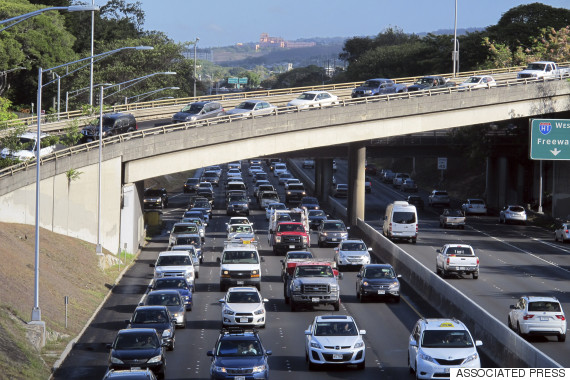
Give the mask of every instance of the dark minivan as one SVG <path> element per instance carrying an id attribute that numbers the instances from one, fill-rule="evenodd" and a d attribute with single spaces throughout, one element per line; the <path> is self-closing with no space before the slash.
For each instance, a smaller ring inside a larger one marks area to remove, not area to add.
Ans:
<path id="1" fill-rule="evenodd" d="M 129 113 L 116 113 L 114 114 L 109 114 L 103 115 L 103 121 L 102 125 L 103 133 L 103 138 L 111 136 L 134 131 L 138 129 L 137 123 L 135 117 Z M 81 132 L 83 136 L 81 140 L 83 142 L 90 142 L 99 138 L 99 126 L 100 120 L 98 118 L 90 124 L 84 127 Z"/>

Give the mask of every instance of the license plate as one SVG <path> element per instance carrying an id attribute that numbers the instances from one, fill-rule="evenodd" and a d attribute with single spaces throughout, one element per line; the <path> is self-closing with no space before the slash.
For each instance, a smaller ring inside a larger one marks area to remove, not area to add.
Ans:
<path id="1" fill-rule="evenodd" d="M 333 354 L 333 360 L 341 360 L 343 359 L 343 355 L 341 354 Z"/>
<path id="2" fill-rule="evenodd" d="M 548 321 L 549 319 L 549 317 L 540 317 L 540 320 L 543 321 Z"/>
<path id="3" fill-rule="evenodd" d="M 294 249 L 295 247 L 295 245 L 289 245 L 290 250 L 291 249 Z"/>
<path id="4" fill-rule="evenodd" d="M 465 270 L 465 267 L 460 267 L 457 269 L 461 270 Z"/>
<path id="5" fill-rule="evenodd" d="M 237 281 L 237 285 L 244 285 L 244 281 Z"/>
<path id="6" fill-rule="evenodd" d="M 131 367 L 131 370 L 140 370 L 143 368 L 141 367 Z"/>
<path id="7" fill-rule="evenodd" d="M 243 240 L 243 244 L 249 244 L 252 242 L 249 240 Z"/>
<path id="8" fill-rule="evenodd" d="M 318 297 L 314 297 L 310 300 L 314 303 L 318 303 L 320 299 Z"/>
<path id="9" fill-rule="evenodd" d="M 245 376 L 237 376 L 233 378 L 236 380 L 245 380 Z"/>
<path id="10" fill-rule="evenodd" d="M 380 295 L 384 295 L 385 294 L 385 290 L 378 290 L 378 294 Z"/>
<path id="11" fill-rule="evenodd" d="M 338 239 L 337 238 L 333 238 L 330 240 L 334 241 L 338 241 Z"/>
<path id="12" fill-rule="evenodd" d="M 248 322 L 248 318 L 246 317 L 244 318 L 240 318 L 239 321 L 241 323 L 246 323 Z"/>

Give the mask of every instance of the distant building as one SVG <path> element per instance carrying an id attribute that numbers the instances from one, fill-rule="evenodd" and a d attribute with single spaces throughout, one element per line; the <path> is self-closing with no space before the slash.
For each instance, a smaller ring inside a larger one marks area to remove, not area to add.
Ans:
<path id="1" fill-rule="evenodd" d="M 280 37 L 272 37 L 265 33 L 260 34 L 259 44 L 255 46 L 257 50 L 262 47 L 287 48 L 299 48 L 312 47 L 317 44 L 314 42 L 301 42 L 287 41 Z"/>

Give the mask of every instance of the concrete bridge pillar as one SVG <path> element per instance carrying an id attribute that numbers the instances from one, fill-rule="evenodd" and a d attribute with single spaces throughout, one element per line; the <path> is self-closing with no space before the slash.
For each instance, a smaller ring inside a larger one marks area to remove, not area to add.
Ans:
<path id="1" fill-rule="evenodd" d="M 364 221 L 365 211 L 365 185 L 364 187 L 365 174 L 366 147 L 358 143 L 350 143 L 348 151 L 348 205 L 347 209 L 348 223 L 352 226 L 356 226 L 358 217 Z"/>
<path id="2" fill-rule="evenodd" d="M 332 159 L 319 159 L 319 168 L 318 173 L 316 170 L 316 176 L 320 177 L 320 187 L 318 195 L 320 195 L 319 201 L 322 203 L 326 203 L 330 194 L 330 188 L 331 190 L 333 172 L 332 167 Z"/>
<path id="3" fill-rule="evenodd" d="M 315 177 L 314 175 L 315 180 L 314 193 L 315 196 L 320 199 L 322 194 L 322 160 L 320 159 L 315 159 L 315 165 L 314 169 Z"/>

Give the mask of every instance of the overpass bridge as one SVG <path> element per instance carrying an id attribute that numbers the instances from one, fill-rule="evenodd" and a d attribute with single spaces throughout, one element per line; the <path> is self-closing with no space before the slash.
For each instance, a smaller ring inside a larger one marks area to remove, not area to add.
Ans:
<path id="1" fill-rule="evenodd" d="M 254 157 L 271 156 L 348 143 L 350 190 L 352 195 L 347 214 L 353 222 L 364 214 L 364 164 L 366 146 L 370 140 L 415 133 L 421 133 L 518 118 L 560 113 L 570 109 L 570 84 L 565 79 L 527 83 L 516 82 L 494 88 L 465 91 L 446 89 L 359 99 L 343 100 L 333 106 L 320 109 L 301 110 L 281 107 L 269 116 L 253 118 L 233 118 L 226 116 L 202 121 L 163 126 L 104 139 L 102 174 L 101 216 L 102 220 L 101 244 L 114 254 L 123 249 L 135 251 L 143 236 L 142 180 L 215 164 Z M 98 143 L 95 142 L 63 150 L 41 159 L 41 202 L 40 225 L 53 231 L 92 242 L 97 241 Z M 31 224 L 35 223 L 35 161 L 0 171 L 0 221 Z M 332 170 L 330 163 L 324 160 L 317 165 L 316 189 L 326 198 Z M 561 200 L 570 199 L 570 186 L 565 165 L 557 165 L 559 181 L 558 189 Z M 507 177 L 507 165 L 500 162 L 492 172 L 497 181 Z M 74 171 L 81 174 L 74 180 L 70 174 Z"/>

